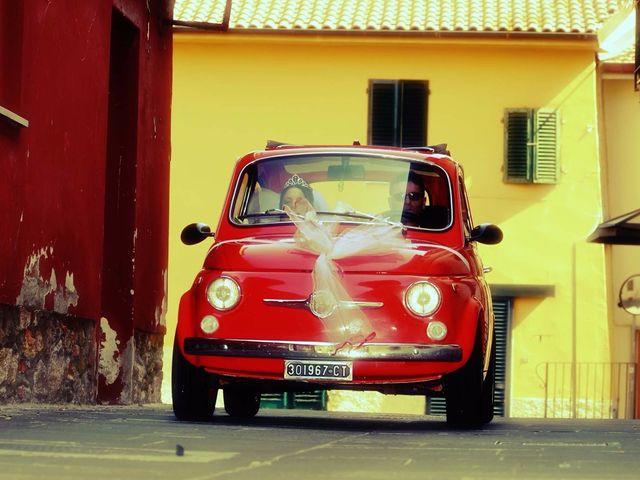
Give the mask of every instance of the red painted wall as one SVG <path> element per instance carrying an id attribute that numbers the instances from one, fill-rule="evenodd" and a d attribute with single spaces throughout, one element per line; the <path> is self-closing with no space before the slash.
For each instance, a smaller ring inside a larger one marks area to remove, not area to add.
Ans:
<path id="1" fill-rule="evenodd" d="M 132 272 L 130 298 L 121 300 L 131 306 L 130 327 L 150 333 L 165 333 L 161 319 L 165 298 L 165 274 L 167 266 L 167 252 L 172 37 L 168 23 L 173 7 L 173 1 L 151 0 L 31 0 L 27 2 L 0 2 L 0 24 L 21 23 L 10 43 L 0 42 L 0 63 L 16 67 L 13 71 L 1 70 L 0 106 L 7 108 L 30 121 L 28 127 L 18 127 L 0 116 L 0 277 L 0 304 L 44 308 L 99 322 L 107 306 L 103 301 L 118 303 L 118 296 L 104 290 L 105 214 L 115 207 L 104 202 L 111 184 L 106 176 L 109 100 L 110 53 L 113 8 L 117 9 L 139 32 L 137 86 L 134 124 L 136 128 L 132 210 L 131 266 L 112 264 L 116 278 L 120 270 Z M 22 3 L 23 12 L 12 10 Z"/>

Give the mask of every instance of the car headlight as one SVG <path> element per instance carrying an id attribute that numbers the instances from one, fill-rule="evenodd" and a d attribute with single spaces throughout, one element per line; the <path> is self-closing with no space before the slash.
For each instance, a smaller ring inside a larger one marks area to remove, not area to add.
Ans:
<path id="1" fill-rule="evenodd" d="M 219 277 L 208 285 L 206 292 L 207 298 L 210 304 L 215 308 L 223 311 L 228 310 L 236 306 L 240 299 L 240 287 L 236 281 L 229 277 Z"/>
<path id="2" fill-rule="evenodd" d="M 439 290 L 431 283 L 425 281 L 421 281 L 413 284 L 408 288 L 405 294 L 405 305 L 413 314 L 420 316 L 428 316 L 435 312 L 439 308 L 441 298 Z"/>

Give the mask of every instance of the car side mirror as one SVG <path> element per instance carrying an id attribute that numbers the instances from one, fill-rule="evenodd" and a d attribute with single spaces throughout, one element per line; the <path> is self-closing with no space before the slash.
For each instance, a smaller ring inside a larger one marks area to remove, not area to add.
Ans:
<path id="1" fill-rule="evenodd" d="M 469 239 L 471 241 L 476 241 L 485 244 L 493 245 L 501 242 L 503 238 L 503 233 L 501 229 L 497 226 L 493 224 L 480 224 L 474 228 L 471 232 Z"/>
<path id="2" fill-rule="evenodd" d="M 211 231 L 210 226 L 204 223 L 192 223 L 183 228 L 181 235 L 181 240 L 184 244 L 189 245 L 194 245 L 200 243 L 208 237 L 214 237 L 214 235 Z"/>

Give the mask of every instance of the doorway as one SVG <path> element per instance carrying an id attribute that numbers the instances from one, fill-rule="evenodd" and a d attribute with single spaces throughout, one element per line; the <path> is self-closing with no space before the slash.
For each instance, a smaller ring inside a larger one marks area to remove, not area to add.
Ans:
<path id="1" fill-rule="evenodd" d="M 122 364 L 129 364 L 130 359 L 124 358 L 124 354 L 133 355 L 133 308 L 135 221 L 135 202 L 137 159 L 139 42 L 139 30 L 124 15 L 114 8 L 112 14 L 109 67 L 109 86 L 104 223 L 104 237 L 102 279 L 102 315 L 101 325 L 105 325 L 115 337 L 110 351 L 103 352 L 107 363 L 111 362 L 118 370 L 107 375 L 102 372 L 98 375 L 98 401 L 112 403 L 125 400 L 128 393 L 122 391 L 131 382 L 123 376 Z M 113 351 L 114 345 L 118 352 Z"/>

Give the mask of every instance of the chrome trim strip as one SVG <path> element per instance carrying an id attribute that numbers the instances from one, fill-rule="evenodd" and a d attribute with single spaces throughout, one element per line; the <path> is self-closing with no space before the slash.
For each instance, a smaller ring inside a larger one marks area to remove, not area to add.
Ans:
<path id="1" fill-rule="evenodd" d="M 343 308 L 351 309 L 356 308 L 380 308 L 384 306 L 384 302 L 376 302 L 370 301 L 372 302 L 362 301 L 341 301 L 339 305 Z"/>
<path id="2" fill-rule="evenodd" d="M 235 357 L 268 358 L 291 359 L 335 360 L 340 359 L 353 360 L 402 361 L 429 361 L 456 362 L 462 360 L 462 350 L 459 345 L 451 344 L 444 345 L 436 344 L 368 343 L 360 346 L 352 345 L 347 342 L 341 343 L 323 342 L 255 340 L 215 339 L 192 337 L 185 339 L 184 348 L 186 354 L 195 355 Z"/>
<path id="3" fill-rule="evenodd" d="M 268 304 L 277 305 L 285 307 L 296 308 L 309 308 L 309 303 L 308 299 L 263 299 L 263 303 Z"/>
<path id="4" fill-rule="evenodd" d="M 309 299 L 283 299 L 265 298 L 262 303 L 276 305 L 294 308 L 302 308 L 309 307 Z M 366 308 L 380 308 L 384 306 L 384 302 L 362 301 L 344 301 L 340 301 L 340 307 L 345 309 Z"/>

